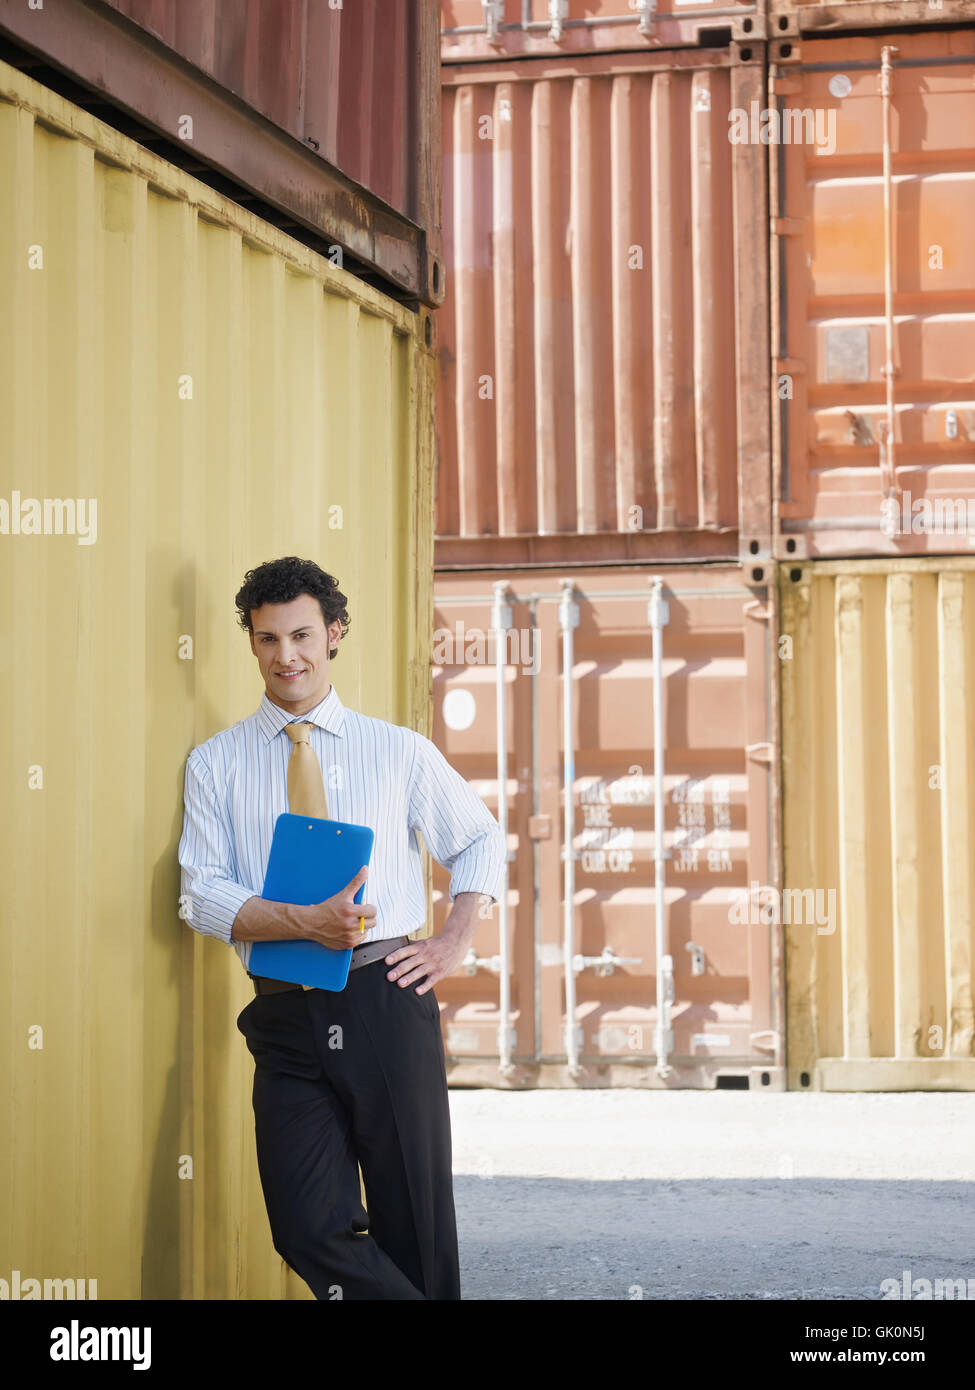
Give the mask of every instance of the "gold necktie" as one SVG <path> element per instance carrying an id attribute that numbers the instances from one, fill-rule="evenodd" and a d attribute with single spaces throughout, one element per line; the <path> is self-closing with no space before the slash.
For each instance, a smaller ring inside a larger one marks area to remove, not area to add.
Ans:
<path id="1" fill-rule="evenodd" d="M 310 732 L 314 725 L 304 722 L 285 725 L 285 731 L 293 745 L 287 772 L 289 811 L 294 814 L 328 819 L 328 810 L 321 767 L 317 756 L 309 741 Z"/>

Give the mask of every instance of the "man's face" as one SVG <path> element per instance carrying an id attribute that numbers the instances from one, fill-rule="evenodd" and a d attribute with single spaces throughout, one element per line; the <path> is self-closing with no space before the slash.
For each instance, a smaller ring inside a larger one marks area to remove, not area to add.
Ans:
<path id="1" fill-rule="evenodd" d="M 289 603 L 265 605 L 251 611 L 251 648 L 257 658 L 269 701 L 294 714 L 302 714 L 314 708 L 330 691 L 328 650 L 338 644 L 342 629 L 339 619 L 326 628 L 318 600 L 303 593 Z"/>

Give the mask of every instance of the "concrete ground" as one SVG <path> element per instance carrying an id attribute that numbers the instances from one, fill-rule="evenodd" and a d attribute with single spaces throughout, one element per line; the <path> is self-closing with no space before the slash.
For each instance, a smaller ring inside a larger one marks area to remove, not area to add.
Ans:
<path id="1" fill-rule="evenodd" d="M 455 1184 L 464 1298 L 469 1300 L 786 1299 L 880 1299 L 882 1280 L 971 1279 L 975 1296 L 975 1093 L 864 1094 L 715 1092 L 567 1091 L 514 1092 L 451 1090 Z"/>

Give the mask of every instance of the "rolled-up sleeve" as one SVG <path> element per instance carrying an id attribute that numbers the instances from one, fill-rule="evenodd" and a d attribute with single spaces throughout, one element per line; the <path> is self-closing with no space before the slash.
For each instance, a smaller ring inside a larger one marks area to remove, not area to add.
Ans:
<path id="1" fill-rule="evenodd" d="M 187 760 L 184 784 L 184 822 L 178 853 L 181 870 L 181 916 L 197 931 L 204 935 L 216 937 L 232 946 L 231 929 L 240 907 L 255 894 L 235 880 L 236 868 L 230 827 L 216 795 L 210 771 L 198 748 L 194 749 Z"/>
<path id="2" fill-rule="evenodd" d="M 435 860 L 450 871 L 449 896 L 452 900 L 461 892 L 487 893 L 496 903 L 503 890 L 507 848 L 500 826 L 485 804 L 430 740 L 415 732 L 414 759 L 410 777 L 409 826 L 422 834 L 425 845 Z"/>

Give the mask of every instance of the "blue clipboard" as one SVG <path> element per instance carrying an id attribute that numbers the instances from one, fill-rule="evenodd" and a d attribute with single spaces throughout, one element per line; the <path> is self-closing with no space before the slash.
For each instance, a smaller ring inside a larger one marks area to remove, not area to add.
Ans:
<path id="1" fill-rule="evenodd" d="M 371 828 L 333 820 L 282 813 L 276 820 L 262 895 L 265 899 L 302 905 L 316 904 L 340 892 L 370 859 L 375 835 Z M 345 989 L 352 949 L 334 950 L 312 940 L 253 942 L 247 967 L 251 974 L 334 991 Z M 366 884 L 361 885 L 353 901 L 362 902 Z"/>

